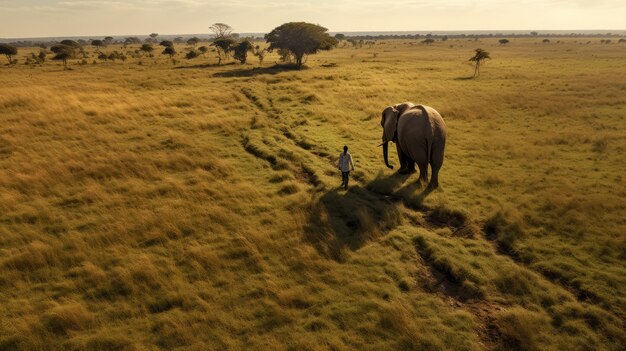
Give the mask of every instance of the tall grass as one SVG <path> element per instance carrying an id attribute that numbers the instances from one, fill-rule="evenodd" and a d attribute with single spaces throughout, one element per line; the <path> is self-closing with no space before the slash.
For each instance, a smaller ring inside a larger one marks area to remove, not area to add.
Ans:
<path id="1" fill-rule="evenodd" d="M 566 38 L 558 45 L 541 45 L 533 38 L 512 40 L 510 46 L 500 47 L 496 39 L 481 39 L 479 43 L 456 40 L 424 46 L 408 41 L 385 41 L 364 49 L 341 48 L 310 57 L 307 70 L 292 71 L 256 66 L 215 65 L 211 59 L 180 60 L 175 66 L 165 57 L 71 66 L 71 71 L 52 61 L 40 67 L 0 66 L 0 350 L 317 349 L 478 350 L 482 349 L 555 350 L 573 349 L 620 350 L 625 346 L 626 283 L 625 160 L 626 141 L 623 51 L 616 45 L 580 44 Z M 383 107 L 406 100 L 431 105 L 443 114 L 450 132 L 438 192 L 426 193 L 412 177 L 397 176 L 384 167 L 378 145 L 381 135 L 378 117 Z M 340 190 L 336 159 L 343 145 L 348 144 L 357 164 L 349 191 Z M 473 72 L 467 59 L 478 44 L 493 56 L 478 79 L 464 79 Z M 278 58 L 273 54 L 265 58 L 268 67 Z"/>

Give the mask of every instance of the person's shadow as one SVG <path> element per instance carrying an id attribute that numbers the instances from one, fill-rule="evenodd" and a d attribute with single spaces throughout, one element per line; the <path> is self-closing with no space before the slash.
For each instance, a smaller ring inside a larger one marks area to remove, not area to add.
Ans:
<path id="1" fill-rule="evenodd" d="M 367 241 L 383 235 L 398 226 L 401 221 L 401 214 L 397 203 L 402 202 L 409 208 L 421 208 L 421 203 L 430 191 L 423 186 L 414 182 L 403 186 L 409 176 L 396 174 L 384 178 L 381 173 L 377 178 L 363 186 L 352 186 L 346 191 L 340 188 L 336 188 L 325 192 L 314 201 L 309 210 L 309 218 L 305 228 L 305 240 L 314 246 L 323 256 L 328 257 L 340 262 L 345 260 L 349 252 L 357 250 L 364 245 Z"/>

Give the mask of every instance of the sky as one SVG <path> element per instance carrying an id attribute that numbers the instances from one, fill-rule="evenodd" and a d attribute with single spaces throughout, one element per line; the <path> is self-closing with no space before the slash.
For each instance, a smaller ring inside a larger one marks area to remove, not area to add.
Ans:
<path id="1" fill-rule="evenodd" d="M 425 31 L 486 30 L 626 30 L 626 0 L 442 0 L 398 0 L 394 1 L 372 0 L 319 0 L 315 1 L 295 0 L 97 0 L 0 0 L 0 38 L 127 35 L 146 35 L 153 32 L 164 34 L 196 34 L 209 33 L 208 27 L 215 22 L 227 23 L 240 33 L 264 33 L 285 22 L 304 21 L 323 25 L 332 32 L 353 31 Z"/>

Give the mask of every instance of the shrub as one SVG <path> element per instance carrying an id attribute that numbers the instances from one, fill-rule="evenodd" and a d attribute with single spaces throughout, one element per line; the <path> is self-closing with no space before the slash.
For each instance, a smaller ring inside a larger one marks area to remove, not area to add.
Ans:
<path id="1" fill-rule="evenodd" d="M 148 54 L 152 52 L 154 49 L 152 45 L 150 44 L 143 44 L 140 49 L 143 52 Z"/>
<path id="2" fill-rule="evenodd" d="M 191 50 L 184 56 L 188 59 L 192 59 L 198 57 L 199 55 L 195 50 Z"/>
<path id="3" fill-rule="evenodd" d="M 235 42 L 232 38 L 217 37 L 211 45 L 215 46 L 217 50 L 219 63 L 228 58 L 230 52 L 232 48 L 232 46 Z"/>
<path id="4" fill-rule="evenodd" d="M 240 63 L 245 64 L 247 60 L 247 56 L 248 52 L 252 50 L 253 46 L 252 45 L 248 40 L 244 40 L 232 48 L 233 53 L 233 57 L 240 62 Z"/>
<path id="5" fill-rule="evenodd" d="M 11 63 L 12 65 L 13 61 L 12 56 L 17 55 L 18 49 L 14 46 L 7 44 L 0 44 L 0 54 L 1 54 L 5 55 L 10 65 Z"/>
<path id="6" fill-rule="evenodd" d="M 166 46 L 162 53 L 162 54 L 167 55 L 169 55 L 170 58 L 174 58 L 173 57 L 176 53 L 176 51 L 174 47 L 172 46 Z"/>

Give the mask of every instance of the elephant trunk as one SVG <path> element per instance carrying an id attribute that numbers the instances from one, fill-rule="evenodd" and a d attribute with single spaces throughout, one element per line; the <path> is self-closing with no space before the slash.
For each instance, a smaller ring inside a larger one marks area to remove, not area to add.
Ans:
<path id="1" fill-rule="evenodd" d="M 388 141 L 385 140 L 382 145 L 383 149 L 383 155 L 385 164 L 389 169 L 393 169 L 393 166 L 389 164 L 388 159 Z"/>

